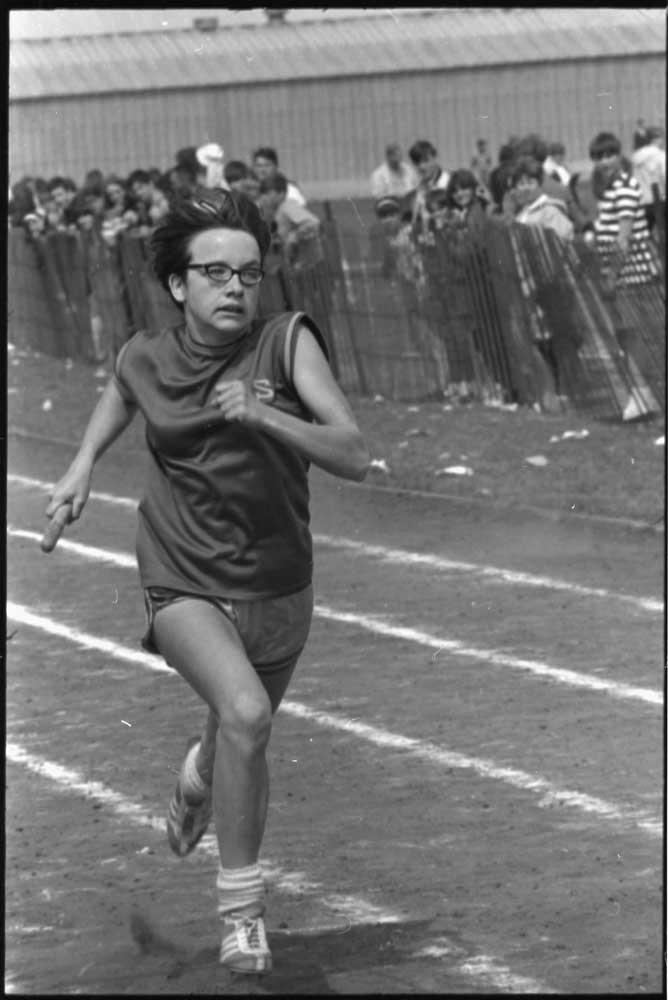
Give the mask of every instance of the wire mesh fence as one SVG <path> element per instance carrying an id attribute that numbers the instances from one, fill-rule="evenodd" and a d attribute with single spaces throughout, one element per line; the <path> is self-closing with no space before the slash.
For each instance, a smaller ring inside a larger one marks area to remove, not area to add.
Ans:
<path id="1" fill-rule="evenodd" d="M 488 219 L 470 230 L 437 230 L 418 248 L 378 225 L 370 199 L 320 204 L 321 237 L 301 249 L 297 264 L 273 253 L 267 261 L 260 306 L 263 313 L 302 308 L 318 322 L 329 345 L 333 370 L 345 391 L 400 400 L 475 399 L 491 405 L 518 403 L 560 413 L 571 408 L 603 420 L 665 412 L 665 294 L 663 261 L 654 248 L 651 267 L 608 292 L 604 268 L 610 264 L 582 239 L 564 244 L 551 230 Z M 58 356 L 95 361 L 114 356 L 135 330 L 182 322 L 182 315 L 152 275 L 146 238 L 126 231 L 110 246 L 97 232 L 57 233 L 29 242 L 22 230 L 9 233 L 9 340 Z"/>

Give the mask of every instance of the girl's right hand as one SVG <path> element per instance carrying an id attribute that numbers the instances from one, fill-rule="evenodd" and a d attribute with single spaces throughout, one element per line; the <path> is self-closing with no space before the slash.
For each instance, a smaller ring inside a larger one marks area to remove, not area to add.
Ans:
<path id="1" fill-rule="evenodd" d="M 49 503 L 45 511 L 47 518 L 51 519 L 62 505 L 68 504 L 72 506 L 71 521 L 78 519 L 89 496 L 92 471 L 92 467 L 87 463 L 80 463 L 75 460 L 70 467 L 65 475 L 56 485 L 51 495 Z"/>
<path id="2" fill-rule="evenodd" d="M 90 491 L 91 469 L 88 465 L 79 465 L 75 462 L 54 489 L 45 513 L 49 521 L 42 540 L 41 546 L 44 552 L 50 552 L 55 546 L 65 526 L 78 519 L 86 503 Z"/>

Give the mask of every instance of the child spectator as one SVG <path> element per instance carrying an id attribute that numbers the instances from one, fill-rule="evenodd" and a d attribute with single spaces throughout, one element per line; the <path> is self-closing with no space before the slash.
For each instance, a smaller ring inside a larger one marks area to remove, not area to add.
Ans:
<path id="1" fill-rule="evenodd" d="M 196 149 L 195 156 L 198 163 L 204 170 L 200 183 L 208 189 L 227 189 L 227 184 L 224 177 L 224 152 L 222 147 L 216 142 L 204 144 Z"/>
<path id="2" fill-rule="evenodd" d="M 77 188 L 73 180 L 60 176 L 54 176 L 48 182 L 48 189 L 50 193 L 54 208 L 49 223 L 51 229 L 61 229 L 66 228 L 69 222 L 67 211 L 76 194 Z"/>
<path id="3" fill-rule="evenodd" d="M 374 198 L 393 197 L 400 198 L 408 194 L 416 188 L 418 183 L 418 176 L 413 166 L 402 159 L 401 147 L 396 143 L 389 143 L 385 151 L 385 161 L 373 171 L 370 181 L 371 191 Z"/>
<path id="4" fill-rule="evenodd" d="M 251 170 L 245 162 L 238 160 L 232 160 L 225 164 L 224 171 L 224 179 L 229 189 L 233 191 L 243 192 L 243 184 Z"/>
<path id="5" fill-rule="evenodd" d="M 289 264 L 297 270 L 324 258 L 320 241 L 320 220 L 303 205 L 288 196 L 289 184 L 284 175 L 277 173 L 260 182 L 260 208 L 267 222 L 274 225 L 277 241 Z"/>
<path id="6" fill-rule="evenodd" d="M 471 170 L 459 169 L 452 173 L 445 194 L 446 213 L 443 221 L 458 228 L 472 228 L 480 225 L 487 216 L 489 205 L 486 189 L 482 187 L 481 182 Z"/>
<path id="7" fill-rule="evenodd" d="M 278 175 L 279 171 L 279 164 L 277 152 L 271 147 L 260 147 L 253 152 L 252 156 L 253 168 L 261 185 L 265 180 L 269 180 Z M 296 183 L 286 178 L 287 182 L 287 196 L 289 200 L 303 206 L 307 204 L 306 199 Z"/>
<path id="8" fill-rule="evenodd" d="M 563 185 L 568 186 L 570 179 L 570 173 L 565 164 L 566 149 L 562 142 L 553 142 L 548 145 L 548 154 L 543 164 L 545 175 L 553 178 Z"/>
<path id="9" fill-rule="evenodd" d="M 598 134 L 590 143 L 590 157 L 594 162 L 601 180 L 597 217 L 594 226 L 596 245 L 609 271 L 608 283 L 610 291 L 617 285 L 643 285 L 655 277 L 656 269 L 649 245 L 649 232 L 646 215 L 643 209 L 641 188 L 637 179 L 633 177 L 623 162 L 620 141 L 614 134 L 602 132 Z"/>
<path id="10" fill-rule="evenodd" d="M 641 192 L 641 203 L 645 212 L 650 231 L 654 229 L 657 221 L 657 215 L 665 210 L 666 182 L 666 167 L 665 134 L 663 129 L 658 127 L 649 127 L 646 133 L 647 141 L 632 153 L 631 160 L 633 175 L 638 182 Z"/>
<path id="11" fill-rule="evenodd" d="M 517 210 L 514 221 L 528 225 L 536 225 L 553 230 L 562 240 L 571 240 L 574 234 L 574 225 L 568 214 L 566 202 L 548 195 L 544 190 L 544 170 L 542 164 L 533 158 L 526 157 L 520 159 L 515 166 L 512 175 L 512 189 Z"/>
<path id="12" fill-rule="evenodd" d="M 479 182 L 485 189 L 489 189 L 489 182 L 490 176 L 493 166 L 492 158 L 488 151 L 486 140 L 481 138 L 476 141 L 476 151 L 471 161 L 471 170 Z"/>
<path id="13" fill-rule="evenodd" d="M 489 177 L 489 189 L 493 203 L 493 210 L 500 215 L 502 211 L 504 199 L 510 186 L 512 171 L 515 160 L 515 147 L 509 142 L 500 147 L 498 158 L 498 164 L 492 170 Z"/>
<path id="14" fill-rule="evenodd" d="M 438 161 L 438 152 L 431 142 L 424 140 L 418 140 L 411 147 L 409 151 L 409 158 L 414 165 L 419 176 L 419 180 L 413 201 L 412 212 L 413 223 L 418 238 L 423 237 L 428 229 L 430 214 L 427 205 L 427 193 L 435 189 L 446 189 L 449 181 L 449 174 L 440 165 Z"/>

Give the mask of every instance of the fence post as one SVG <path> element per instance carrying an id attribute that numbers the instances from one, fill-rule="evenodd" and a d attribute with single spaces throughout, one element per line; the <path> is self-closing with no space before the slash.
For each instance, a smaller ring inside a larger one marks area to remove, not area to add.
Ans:
<path id="1" fill-rule="evenodd" d="M 333 270 L 334 281 L 331 282 L 332 290 L 338 292 L 338 299 L 341 303 L 349 335 L 349 339 L 361 393 L 368 396 L 368 385 L 363 363 L 359 354 L 356 337 L 348 300 L 348 290 L 344 268 L 345 260 L 336 222 L 333 215 L 330 200 L 325 200 L 323 206 L 327 227 L 323 234 L 326 247 L 326 259 L 334 264 L 333 269 L 328 269 L 328 274 L 331 280 Z"/>

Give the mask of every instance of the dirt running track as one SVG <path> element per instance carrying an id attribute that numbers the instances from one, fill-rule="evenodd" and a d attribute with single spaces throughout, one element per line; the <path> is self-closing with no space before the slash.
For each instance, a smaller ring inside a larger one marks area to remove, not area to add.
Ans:
<path id="1" fill-rule="evenodd" d="M 51 556 L 39 552 L 46 488 L 63 471 L 74 449 L 35 438 L 11 438 L 9 449 L 9 612 L 6 912 L 6 991 L 14 994 L 308 994 L 657 993 L 663 989 L 662 823 L 663 803 L 662 537 L 579 521 L 572 524 L 360 489 L 315 472 L 312 477 L 317 613 L 307 650 L 274 727 L 271 753 L 272 797 L 263 857 L 272 884 L 267 915 L 276 968 L 267 978 L 233 978 L 218 966 L 214 886 L 217 860 L 212 836 L 185 862 L 169 854 L 162 818 L 187 737 L 198 730 L 204 714 L 184 683 L 138 647 L 143 621 L 141 594 L 132 564 L 134 511 L 115 498 L 140 495 L 142 458 L 115 445 L 99 465 L 89 506 L 83 519 Z"/>

